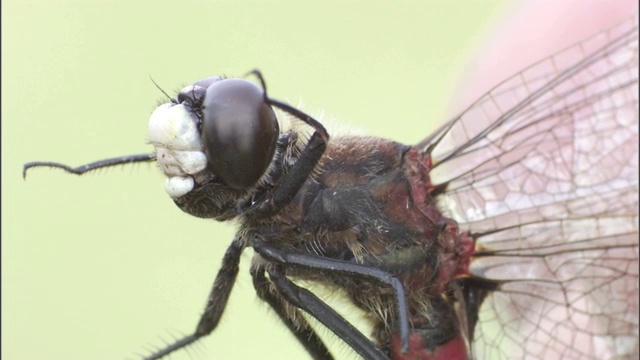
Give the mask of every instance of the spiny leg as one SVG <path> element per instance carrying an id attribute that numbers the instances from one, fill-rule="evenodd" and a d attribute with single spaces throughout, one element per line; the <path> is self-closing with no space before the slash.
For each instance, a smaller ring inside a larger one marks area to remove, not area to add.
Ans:
<path id="1" fill-rule="evenodd" d="M 222 265 L 217 275 L 207 301 L 205 311 L 201 317 L 195 332 L 193 334 L 186 336 L 150 355 L 146 360 L 154 360 L 159 359 L 175 351 L 185 347 L 195 342 L 200 338 L 210 334 L 217 326 L 226 306 L 230 294 L 236 279 L 239 269 L 240 256 L 244 248 L 240 240 L 236 238 L 226 251 L 222 261 Z"/>
<path id="2" fill-rule="evenodd" d="M 256 268 L 251 269 L 254 287 L 259 297 L 263 300 L 268 303 L 278 316 L 308 352 L 314 360 L 332 360 L 333 357 L 327 347 L 300 312 L 295 308 L 286 309 L 287 305 L 281 297 L 272 292 L 277 290 L 269 280 L 265 277 L 265 272 L 264 268 Z M 292 316 L 289 314 L 292 310 L 296 313 Z M 294 323 L 293 317 L 297 318 Z"/>
<path id="3" fill-rule="evenodd" d="M 26 178 L 27 171 L 32 168 L 41 167 L 58 168 L 72 174 L 81 175 L 87 172 L 103 168 L 141 162 L 148 162 L 155 161 L 155 154 L 136 154 L 101 160 L 91 163 L 75 167 L 60 163 L 54 162 L 47 162 L 39 161 L 26 163 L 23 167 L 23 178 Z"/>
<path id="4" fill-rule="evenodd" d="M 388 360 L 388 356 L 383 353 L 376 345 L 340 315 L 329 306 L 308 290 L 298 286 L 286 278 L 282 266 L 272 266 L 268 271 L 270 279 L 284 299 L 293 305 L 305 311 L 314 317 L 349 345 L 355 351 L 368 360 Z"/>
<path id="5" fill-rule="evenodd" d="M 255 218 L 265 218 L 276 214 L 293 199 L 313 171 L 323 154 L 326 148 L 330 137 L 325 127 L 318 121 L 311 116 L 296 108 L 288 104 L 268 97 L 266 84 L 262 75 L 259 70 L 254 70 L 248 74 L 254 74 L 259 80 L 263 88 L 264 94 L 264 102 L 290 114 L 310 126 L 315 130 L 309 139 L 305 147 L 301 152 L 296 162 L 290 170 L 281 180 L 271 195 L 269 200 L 263 202 L 257 209 L 252 211 L 251 216 Z"/>
<path id="6" fill-rule="evenodd" d="M 256 236 L 253 240 L 253 247 L 255 251 L 268 261 L 285 266 L 297 267 L 309 270 L 322 271 L 335 273 L 347 276 L 355 276 L 387 285 L 393 289 L 397 313 L 398 329 L 401 341 L 401 351 L 404 352 L 408 351 L 409 345 L 409 317 L 406 298 L 402 283 L 395 277 L 391 274 L 378 268 L 371 266 L 298 252 L 281 250 Z"/>

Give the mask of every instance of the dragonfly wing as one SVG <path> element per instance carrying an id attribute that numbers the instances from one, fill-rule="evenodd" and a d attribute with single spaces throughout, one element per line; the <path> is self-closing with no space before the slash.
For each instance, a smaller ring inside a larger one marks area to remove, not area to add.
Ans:
<path id="1" fill-rule="evenodd" d="M 446 189 L 437 198 L 442 212 L 458 222 L 462 231 L 470 231 L 477 240 L 477 253 L 469 271 L 474 275 L 502 281 L 501 289 L 490 295 L 481 306 L 473 341 L 474 356 L 478 358 L 594 358 L 638 358 L 638 21 L 636 17 L 533 65 L 499 85 L 456 118 L 418 145 L 431 155 L 434 167 L 430 174 L 433 183 Z"/>

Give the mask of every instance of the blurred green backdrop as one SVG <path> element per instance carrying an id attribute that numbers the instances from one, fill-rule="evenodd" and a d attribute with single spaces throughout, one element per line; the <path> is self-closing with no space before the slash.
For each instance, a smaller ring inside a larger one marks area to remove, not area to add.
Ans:
<path id="1" fill-rule="evenodd" d="M 33 170 L 26 182 L 20 177 L 23 163 L 35 160 L 52 160 L 77 165 L 113 156 L 151 151 L 145 140 L 147 119 L 162 96 L 149 79 L 149 74 L 168 91 L 203 77 L 220 74 L 239 76 L 256 67 L 264 72 L 271 96 L 302 105 L 305 110 L 378 135 L 411 144 L 418 141 L 451 115 L 447 110 L 456 82 L 484 31 L 506 9 L 504 1 L 341 1 L 124 1 L 14 0 L 2 2 L 2 355 L 4 359 L 132 359 L 195 327 L 221 258 L 235 231 L 232 225 L 191 218 L 173 205 L 163 188 L 163 178 L 153 165 L 131 166 L 79 177 L 44 169 Z M 171 359 L 306 358 L 304 351 L 255 296 L 247 273 L 251 252 L 247 252 L 227 311 L 216 333 Z M 330 342 L 339 357 L 356 358 L 339 340 Z"/>

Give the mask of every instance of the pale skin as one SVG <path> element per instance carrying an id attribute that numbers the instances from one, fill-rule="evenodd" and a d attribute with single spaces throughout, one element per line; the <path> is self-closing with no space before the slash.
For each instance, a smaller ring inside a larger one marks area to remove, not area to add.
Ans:
<path id="1" fill-rule="evenodd" d="M 555 53 L 603 29 L 613 26 L 638 12 L 638 2 L 631 0 L 614 0 L 610 1 L 596 0 L 565 0 L 561 1 L 547 0 L 528 0 L 515 3 L 489 28 L 485 41 L 479 41 L 475 52 L 471 54 L 469 61 L 458 83 L 458 90 L 454 92 L 450 106 L 450 114 L 454 115 L 459 113 L 493 86 L 538 60 Z"/>

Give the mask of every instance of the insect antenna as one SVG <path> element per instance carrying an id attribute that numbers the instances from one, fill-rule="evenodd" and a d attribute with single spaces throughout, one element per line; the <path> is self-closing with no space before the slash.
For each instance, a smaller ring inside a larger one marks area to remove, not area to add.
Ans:
<path id="1" fill-rule="evenodd" d="M 179 103 L 176 101 L 178 100 L 173 99 L 170 95 L 159 86 L 152 77 L 150 74 L 149 77 L 152 82 L 158 90 L 164 94 L 169 100 L 171 102 L 175 104 Z"/>

